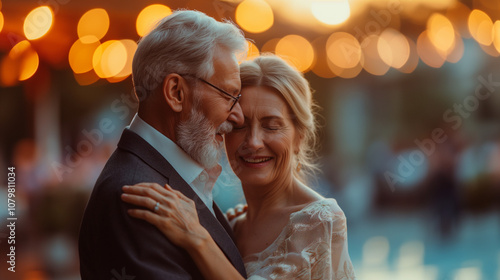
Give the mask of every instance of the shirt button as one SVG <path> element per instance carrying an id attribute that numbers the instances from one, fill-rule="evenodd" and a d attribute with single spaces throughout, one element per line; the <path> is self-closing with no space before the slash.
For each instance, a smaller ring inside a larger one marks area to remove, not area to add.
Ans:
<path id="1" fill-rule="evenodd" d="M 200 180 L 201 182 L 205 182 L 208 178 L 207 177 L 203 172 L 200 176 Z"/>

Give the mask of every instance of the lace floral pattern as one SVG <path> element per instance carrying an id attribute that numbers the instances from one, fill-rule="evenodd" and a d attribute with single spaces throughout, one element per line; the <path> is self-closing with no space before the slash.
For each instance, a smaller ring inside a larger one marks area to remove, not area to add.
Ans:
<path id="1" fill-rule="evenodd" d="M 290 220 L 276 240 L 262 252 L 245 257 L 244 261 L 249 279 L 254 280 L 280 279 L 337 280 L 351 280 L 356 279 L 351 261 L 348 254 L 346 218 L 335 199 L 325 199 L 310 204 L 301 210 L 290 215 Z"/>

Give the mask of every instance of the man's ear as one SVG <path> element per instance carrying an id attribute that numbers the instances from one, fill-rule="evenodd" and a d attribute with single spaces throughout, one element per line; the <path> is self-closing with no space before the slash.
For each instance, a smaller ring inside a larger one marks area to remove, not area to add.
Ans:
<path id="1" fill-rule="evenodd" d="M 162 93 L 164 98 L 167 103 L 172 109 L 175 112 L 181 112 L 183 108 L 183 105 L 186 101 L 186 95 L 187 85 L 184 79 L 178 74 L 173 73 L 168 75 L 167 75 L 163 81 L 162 88 Z"/>

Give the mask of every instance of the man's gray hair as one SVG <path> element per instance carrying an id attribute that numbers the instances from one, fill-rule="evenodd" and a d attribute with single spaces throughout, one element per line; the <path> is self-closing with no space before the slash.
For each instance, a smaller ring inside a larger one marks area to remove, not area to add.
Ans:
<path id="1" fill-rule="evenodd" d="M 189 74 L 206 79 L 210 78 L 214 73 L 213 60 L 215 49 L 222 46 L 236 56 L 245 55 L 248 47 L 242 31 L 229 21 L 220 22 L 199 11 L 187 10 L 178 10 L 160 21 L 154 29 L 140 40 L 133 59 L 132 69 L 134 89 L 139 101 L 143 101 L 155 90 L 162 85 L 164 79 L 169 73 Z"/>

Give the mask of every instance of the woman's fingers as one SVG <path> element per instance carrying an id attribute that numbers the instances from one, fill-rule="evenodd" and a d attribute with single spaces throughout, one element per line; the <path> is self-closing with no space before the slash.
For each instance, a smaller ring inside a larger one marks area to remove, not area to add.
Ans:
<path id="1" fill-rule="evenodd" d="M 183 200 L 188 202 L 193 200 L 188 198 L 181 192 L 177 190 L 175 190 L 170 186 L 167 184 L 165 184 L 165 188 L 166 190 L 171 192 L 175 194 L 178 197 Z"/>
<path id="2" fill-rule="evenodd" d="M 147 196 L 157 200 L 162 196 L 166 197 L 179 198 L 187 202 L 193 201 L 187 197 L 179 191 L 173 189 L 167 184 L 163 187 L 156 183 L 139 183 L 131 186 L 124 186 L 122 190 L 126 193 L 134 194 L 138 195 Z"/>
<path id="3" fill-rule="evenodd" d="M 154 183 L 140 183 L 138 184 L 129 186 L 127 185 L 122 188 L 123 192 L 126 194 L 148 197 L 154 200 L 153 205 L 157 202 L 164 204 L 168 203 L 169 198 L 176 198 L 176 194 L 170 191 L 166 190 L 158 184 Z M 149 205 L 141 205 L 146 207 Z M 150 210 L 154 208 L 148 207 Z"/>
<path id="4" fill-rule="evenodd" d="M 147 210 L 137 209 L 130 209 L 126 212 L 132 217 L 146 221 L 153 225 L 165 234 L 166 233 L 170 232 L 175 229 L 179 233 L 179 226 L 175 225 L 170 222 L 169 218 L 161 216 L 152 212 Z M 170 233 L 170 237 L 174 237 L 174 232 Z M 177 237 L 173 239 L 177 239 Z"/>
<path id="5" fill-rule="evenodd" d="M 191 212 L 197 212 L 193 201 L 185 196 L 180 192 L 171 188 L 168 184 L 163 187 L 155 183 L 139 183 L 131 186 L 124 186 L 123 189 L 122 200 L 129 203 L 147 208 L 154 212 L 169 215 L 169 213 L 176 213 L 177 216 L 185 210 L 185 214 Z"/>
<path id="6" fill-rule="evenodd" d="M 129 209 L 128 214 L 132 217 L 144 220 L 155 226 L 167 236 L 171 241 L 180 246 L 190 246 L 194 244 L 198 244 L 200 239 L 206 239 L 207 232 L 200 224 L 195 203 L 180 192 L 167 185 L 163 187 L 154 183 L 140 183 L 135 185 L 122 187 L 124 192 L 121 196 L 123 201 L 147 209 Z"/>
<path id="7" fill-rule="evenodd" d="M 135 218 L 141 219 L 146 221 L 156 226 L 157 226 L 159 218 L 158 215 L 155 214 L 150 211 L 146 210 L 138 209 L 130 209 L 127 211 L 129 215 Z"/>
<path id="8" fill-rule="evenodd" d="M 247 211 L 248 205 L 244 204 L 239 204 L 235 206 L 236 217 L 237 216 L 238 216 L 246 212 Z"/>
<path id="9" fill-rule="evenodd" d="M 229 208 L 226 212 L 226 216 L 229 222 L 236 218 L 243 214 L 247 211 L 248 205 L 238 204 L 233 208 Z"/>
<path id="10" fill-rule="evenodd" d="M 164 196 L 156 191 L 142 187 L 136 186 L 124 186 L 123 189 L 124 193 L 121 196 L 123 201 L 133 204 L 137 206 L 141 206 L 154 211 L 156 208 L 157 203 L 166 204 L 166 200 L 172 199 L 167 196 Z"/>
<path id="11" fill-rule="evenodd" d="M 126 186 L 123 187 L 122 190 L 127 193 L 130 193 L 139 195 L 150 196 L 150 197 L 156 193 L 166 196 L 173 196 L 172 192 L 167 190 L 158 184 L 156 183 L 138 183 L 138 184 Z"/>
<path id="12" fill-rule="evenodd" d="M 143 207 L 155 213 L 163 215 L 167 215 L 168 214 L 166 210 L 165 205 L 171 205 L 175 204 L 169 201 L 173 199 L 171 198 L 165 197 L 158 194 L 152 198 L 150 197 L 139 195 L 124 193 L 121 195 L 121 199 L 125 202 L 132 204 L 139 207 Z M 167 206 L 170 207 L 172 206 Z"/>
<path id="13" fill-rule="evenodd" d="M 149 209 L 153 211 L 156 205 L 157 201 L 149 197 L 146 197 L 138 195 L 123 193 L 121 196 L 122 200 L 125 202 L 139 206 Z"/>
<path id="14" fill-rule="evenodd" d="M 177 221 L 182 222 L 183 220 L 193 222 L 198 220 L 195 204 L 192 200 L 188 198 L 178 191 L 173 189 L 167 184 L 163 187 L 155 183 L 141 183 L 131 186 L 124 186 L 123 189 L 122 200 L 131 204 L 148 209 L 156 214 L 160 216 L 168 217 Z"/>

